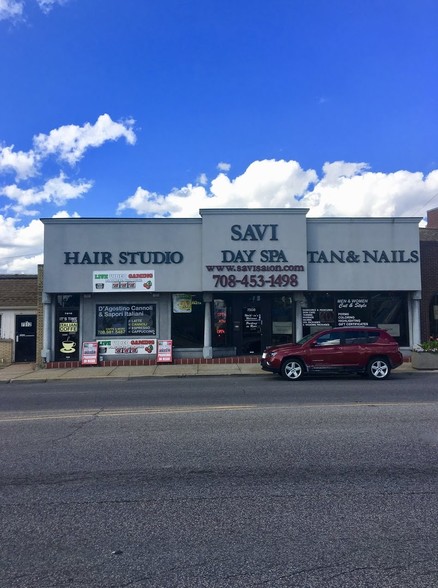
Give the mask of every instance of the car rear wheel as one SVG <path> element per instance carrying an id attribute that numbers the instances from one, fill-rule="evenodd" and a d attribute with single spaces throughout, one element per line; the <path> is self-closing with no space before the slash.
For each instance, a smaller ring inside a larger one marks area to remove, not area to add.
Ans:
<path id="1" fill-rule="evenodd" d="M 369 376 L 375 379 L 386 379 L 390 374 L 391 368 L 389 363 L 387 359 L 382 357 L 378 357 L 371 360 L 368 366 L 367 372 Z"/>
<path id="2" fill-rule="evenodd" d="M 298 360 L 294 359 L 289 359 L 284 361 L 281 367 L 281 374 L 284 379 L 291 380 L 299 380 L 303 375 L 304 371 L 304 367 L 302 363 Z"/>

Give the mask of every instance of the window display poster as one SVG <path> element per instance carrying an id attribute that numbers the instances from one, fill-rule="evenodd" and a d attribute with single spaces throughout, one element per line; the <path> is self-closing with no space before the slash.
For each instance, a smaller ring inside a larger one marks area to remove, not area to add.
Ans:
<path id="1" fill-rule="evenodd" d="M 173 313 L 192 313 L 192 294 L 173 294 L 172 298 L 173 300 Z"/>
<path id="2" fill-rule="evenodd" d="M 347 326 L 345 327 L 356 326 L 369 326 L 368 298 L 356 298 L 352 297 L 350 298 L 339 298 L 336 300 L 337 310 L 337 323 L 339 327 Z"/>
<path id="3" fill-rule="evenodd" d="M 157 360 L 156 358 L 157 363 L 171 363 L 173 360 L 173 355 L 172 351 L 173 347 L 173 343 L 172 340 L 158 340 L 158 347 Z"/>
<path id="4" fill-rule="evenodd" d="M 124 336 L 144 336 L 151 337 L 156 335 L 156 304 L 146 304 L 142 305 L 134 304 L 121 304 L 117 305 L 103 304 L 96 306 L 96 335 L 105 337 Z"/>
<path id="5" fill-rule="evenodd" d="M 156 339 L 143 339 L 100 339 L 97 341 L 99 350 L 99 355 L 121 355 L 119 354 L 128 355 L 152 355 L 156 354 L 157 343 Z"/>
<path id="6" fill-rule="evenodd" d="M 82 347 L 82 357 L 81 361 L 82 365 L 97 365 L 98 361 L 98 343 L 95 341 L 91 342 L 83 342 Z"/>
<path id="7" fill-rule="evenodd" d="M 330 327 L 334 326 L 335 322 L 335 317 L 333 309 L 329 308 L 324 308 L 320 309 L 316 308 L 302 308 L 302 322 L 303 326 L 312 327 L 312 326 L 321 327 Z"/>
<path id="8" fill-rule="evenodd" d="M 260 333 L 261 325 L 261 312 L 259 307 L 248 307 L 243 308 L 243 333 Z"/>
<path id="9" fill-rule="evenodd" d="M 56 342 L 55 355 L 56 361 L 71 360 L 79 360 L 79 309 L 69 309 L 61 308 L 57 311 L 56 324 Z"/>

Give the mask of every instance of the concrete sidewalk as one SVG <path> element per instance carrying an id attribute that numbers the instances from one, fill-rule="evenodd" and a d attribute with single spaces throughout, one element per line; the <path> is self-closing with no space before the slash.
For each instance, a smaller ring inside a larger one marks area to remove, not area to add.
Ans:
<path id="1" fill-rule="evenodd" d="M 86 366 L 74 368 L 42 369 L 30 364 L 13 364 L 0 369 L 0 382 L 23 381 L 43 381 L 77 379 L 114 378 L 173 377 L 207 376 L 212 375 L 271 375 L 267 372 L 262 371 L 259 364 L 205 364 L 183 365 L 165 364 L 145 366 L 120 366 L 116 367 Z"/>
<path id="2" fill-rule="evenodd" d="M 37 368 L 34 364 L 13 364 L 0 369 L 0 382 L 26 381 L 43 382 L 55 380 L 71 380 L 103 378 L 119 378 L 123 379 L 153 377 L 182 377 L 205 376 L 248 375 L 253 375 L 265 377 L 274 377 L 271 373 L 263 371 L 258 364 L 240 364 L 236 363 L 226 364 L 162 365 L 105 367 L 97 366 L 87 366 L 74 368 L 44 369 Z M 405 371 L 415 372 L 410 362 L 406 362 L 394 371 L 398 372 Z"/>

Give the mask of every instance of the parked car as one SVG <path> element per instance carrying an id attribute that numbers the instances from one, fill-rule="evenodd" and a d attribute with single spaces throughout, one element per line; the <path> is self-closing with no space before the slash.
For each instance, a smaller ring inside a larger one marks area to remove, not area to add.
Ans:
<path id="1" fill-rule="evenodd" d="M 387 378 L 392 370 L 403 363 L 403 358 L 398 345 L 394 338 L 384 329 L 371 327 L 358 327 L 353 328 L 341 327 L 321 331 L 307 336 L 296 343 L 285 344 L 268 347 L 262 354 L 261 369 L 279 374 L 284 378 L 290 380 L 298 380 L 306 375 L 315 374 L 326 374 L 355 373 L 381 380 Z"/>

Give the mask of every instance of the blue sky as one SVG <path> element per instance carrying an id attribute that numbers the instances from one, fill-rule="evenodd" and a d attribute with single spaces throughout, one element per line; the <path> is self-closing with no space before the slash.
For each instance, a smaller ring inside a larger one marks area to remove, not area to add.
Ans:
<path id="1" fill-rule="evenodd" d="M 309 207 L 309 216 L 424 216 L 427 210 L 438 206 L 438 3 L 434 0 L 82 0 L 0 0 L 0 273 L 27 273 L 36 271 L 36 263 L 42 263 L 42 217 L 62 216 L 103 217 L 196 216 L 200 207 Z"/>

